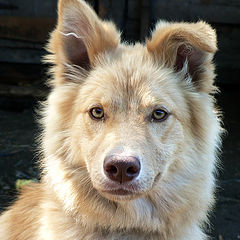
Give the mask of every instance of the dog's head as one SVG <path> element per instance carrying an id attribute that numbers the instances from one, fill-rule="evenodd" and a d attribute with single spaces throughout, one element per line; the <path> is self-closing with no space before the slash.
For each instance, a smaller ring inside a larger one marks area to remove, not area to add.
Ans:
<path id="1" fill-rule="evenodd" d="M 92 186 L 101 194 L 108 199 L 119 201 L 133 199 L 155 190 L 161 181 L 172 177 L 174 172 L 189 171 L 189 165 L 195 164 L 196 158 L 194 150 L 201 152 L 202 144 L 209 143 L 212 129 L 208 128 L 213 120 L 211 99 L 209 95 L 213 90 L 214 68 L 211 62 L 216 49 L 216 38 L 214 30 L 207 24 L 203 22 L 193 23 L 175 23 L 159 22 L 152 34 L 151 39 L 147 40 L 146 45 L 120 43 L 120 36 L 112 23 L 101 21 L 89 6 L 79 0 L 59 0 L 59 16 L 57 28 L 52 34 L 48 48 L 52 54 L 48 56 L 48 60 L 54 64 L 53 72 L 54 76 L 52 81 L 53 91 L 49 99 L 49 105 L 47 113 L 45 142 L 44 148 L 47 156 L 60 156 L 63 166 L 73 169 L 75 175 L 82 169 L 87 169 L 86 179 L 90 177 Z"/>

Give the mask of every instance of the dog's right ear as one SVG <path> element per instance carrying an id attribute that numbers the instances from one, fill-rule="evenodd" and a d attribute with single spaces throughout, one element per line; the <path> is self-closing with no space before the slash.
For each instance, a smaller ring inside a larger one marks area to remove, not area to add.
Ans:
<path id="1" fill-rule="evenodd" d="M 59 0 L 58 7 L 58 21 L 56 29 L 52 33 L 47 49 L 51 54 L 46 57 L 46 62 L 53 64 L 58 67 L 53 68 L 55 75 L 54 85 L 63 83 L 65 80 L 63 74 L 66 66 L 74 66 L 83 71 L 88 70 L 94 65 L 94 61 L 98 54 L 116 48 L 119 43 L 120 35 L 112 23 L 101 21 L 91 7 L 82 0 Z"/>
<path id="2" fill-rule="evenodd" d="M 190 76 L 193 84 L 198 91 L 206 92 L 208 93 L 213 92 L 215 88 L 213 84 L 213 80 L 215 76 L 214 71 L 214 66 L 212 62 L 213 57 L 217 49 L 217 42 L 215 30 L 211 26 L 206 23 L 201 21 L 196 23 L 171 23 L 160 21 L 156 26 L 156 28 L 152 35 L 151 39 L 147 43 L 148 52 L 154 57 L 155 61 L 173 69 L 177 72 L 181 71 L 185 65 L 187 68 L 188 76 Z"/>

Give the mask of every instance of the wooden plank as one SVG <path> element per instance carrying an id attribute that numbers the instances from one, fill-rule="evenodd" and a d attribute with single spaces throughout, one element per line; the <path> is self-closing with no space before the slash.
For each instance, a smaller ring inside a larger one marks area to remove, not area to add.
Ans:
<path id="1" fill-rule="evenodd" d="M 141 11 L 140 28 L 140 40 L 143 41 L 144 41 L 149 34 L 150 20 L 150 0 L 141 0 Z"/>
<path id="2" fill-rule="evenodd" d="M 240 26 L 238 25 L 218 24 L 213 26 L 217 29 L 218 45 L 219 50 L 216 55 L 216 61 L 218 68 L 232 70 L 236 69 L 240 69 L 240 46 L 239 42 L 240 36 Z"/>
<path id="3" fill-rule="evenodd" d="M 223 23 L 240 24 L 240 1 L 238 0 L 194 0 L 190 1 L 182 0 L 173 0 L 169 1 L 155 0 L 152 3 L 152 9 L 151 9 L 154 19 L 162 19 L 180 21 L 178 20 L 192 21 L 196 21 L 200 19 L 206 20 L 206 21 L 214 23 Z"/>
<path id="4" fill-rule="evenodd" d="M 140 35 L 140 26 L 139 24 L 140 20 L 136 19 L 137 20 L 128 19 L 127 23 L 126 24 L 126 32 L 125 37 L 128 42 L 133 42 L 133 43 L 137 41 L 139 41 Z"/>
<path id="5" fill-rule="evenodd" d="M 41 63 L 41 59 L 45 52 L 44 50 L 34 49 L 15 48 L 12 48 L 0 47 L 0 62 L 17 63 L 32 63 L 39 64 Z"/>
<path id="6" fill-rule="evenodd" d="M 38 97 L 36 98 L 46 97 L 48 91 L 43 89 L 39 89 L 39 87 L 29 86 L 18 86 L 6 85 L 0 84 L 0 96 L 7 96 L 24 97 Z"/>
<path id="7" fill-rule="evenodd" d="M 48 39 L 48 35 L 50 31 L 52 31 L 55 25 L 56 19 L 50 18 L 44 18 L 24 17 L 23 17 L 0 16 L 0 38 L 4 38 L 20 40 L 35 42 L 44 42 Z"/>
<path id="8" fill-rule="evenodd" d="M 99 12 L 99 16 L 104 19 L 108 20 L 112 20 L 121 31 L 125 31 L 125 25 L 124 21 L 126 20 L 125 18 L 124 11 L 126 10 L 125 5 L 125 0 L 120 0 L 116 1 L 112 0 L 103 0 L 99 1 L 99 8 L 98 6 Z"/>
<path id="9" fill-rule="evenodd" d="M 0 96 L 18 96 L 22 97 L 26 96 L 35 96 L 33 97 L 45 96 L 47 92 L 47 88 L 44 83 L 46 79 L 46 66 L 38 64 L 32 64 L 0 63 Z"/>
<path id="10" fill-rule="evenodd" d="M 19 48 L 30 49 L 28 48 L 33 49 L 42 49 L 44 48 L 44 44 L 43 43 L 39 43 L 27 41 L 16 40 L 8 39 L 1 39 L 0 37 L 0 47 L 11 48 Z"/>
<path id="11" fill-rule="evenodd" d="M 103 19 L 109 19 L 111 12 L 111 0 L 101 0 L 100 2 L 99 0 L 98 13 L 99 17 Z"/>
<path id="12" fill-rule="evenodd" d="M 8 85 L 12 85 L 29 86 L 27 85 L 43 86 L 45 82 L 46 77 L 47 67 L 46 65 L 34 64 L 30 64 L 6 63 L 2 62 L 0 65 L 0 75 L 1 75 L 0 79 L 0 83 L 3 84 Z"/>
<path id="13" fill-rule="evenodd" d="M 19 16 L 40 17 L 56 17 L 57 13 L 56 8 L 57 10 L 57 0 L 0 0 L 0 16 Z"/>
<path id="14" fill-rule="evenodd" d="M 128 6 L 126 26 L 126 31 L 125 36 L 128 41 L 138 41 L 140 38 L 140 27 L 141 9 L 141 2 L 139 1 L 132 0 L 128 0 Z"/>
<path id="15" fill-rule="evenodd" d="M 138 20 L 140 19 L 141 9 L 141 1 L 132 0 L 128 0 L 128 19 L 134 20 Z"/>
<path id="16" fill-rule="evenodd" d="M 126 18 L 125 14 L 126 8 L 125 4 L 125 0 L 121 0 L 117 1 L 112 0 L 111 2 L 110 15 L 110 19 L 114 21 L 118 28 L 123 31 L 126 31 L 125 26 L 125 22 Z"/>

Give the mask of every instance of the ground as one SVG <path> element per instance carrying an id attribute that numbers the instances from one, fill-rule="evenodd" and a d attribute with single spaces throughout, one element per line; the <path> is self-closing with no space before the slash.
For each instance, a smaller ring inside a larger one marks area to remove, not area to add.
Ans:
<path id="1" fill-rule="evenodd" d="M 17 179 L 38 179 L 38 170 L 36 166 L 36 162 L 37 158 L 36 149 L 37 148 L 35 138 L 39 132 L 35 118 L 36 101 L 32 99 L 25 99 L 7 98 L 0 98 L 0 211 L 9 205 L 16 195 L 15 185 Z M 223 147 L 223 151 L 221 155 L 221 166 L 218 177 L 217 198 L 217 203 L 215 209 L 211 215 L 211 225 L 208 230 L 211 234 L 214 240 L 235 240 L 240 239 L 240 119 L 239 94 L 240 86 L 234 87 L 222 86 L 221 90 L 222 92 L 218 97 L 218 103 L 223 111 L 224 119 L 223 117 L 224 127 L 228 133 L 224 136 Z"/>

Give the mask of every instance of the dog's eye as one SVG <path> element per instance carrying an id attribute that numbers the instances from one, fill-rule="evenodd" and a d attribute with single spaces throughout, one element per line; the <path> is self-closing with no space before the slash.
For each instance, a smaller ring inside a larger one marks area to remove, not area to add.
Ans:
<path id="1" fill-rule="evenodd" d="M 153 121 L 162 121 L 166 120 L 168 116 L 168 112 L 164 111 L 166 110 L 161 109 L 157 109 L 153 111 L 152 116 L 153 117 L 151 117 Z"/>
<path id="2" fill-rule="evenodd" d="M 94 107 L 90 109 L 89 114 L 92 119 L 96 120 L 100 120 L 104 118 L 104 110 L 100 107 Z"/>

